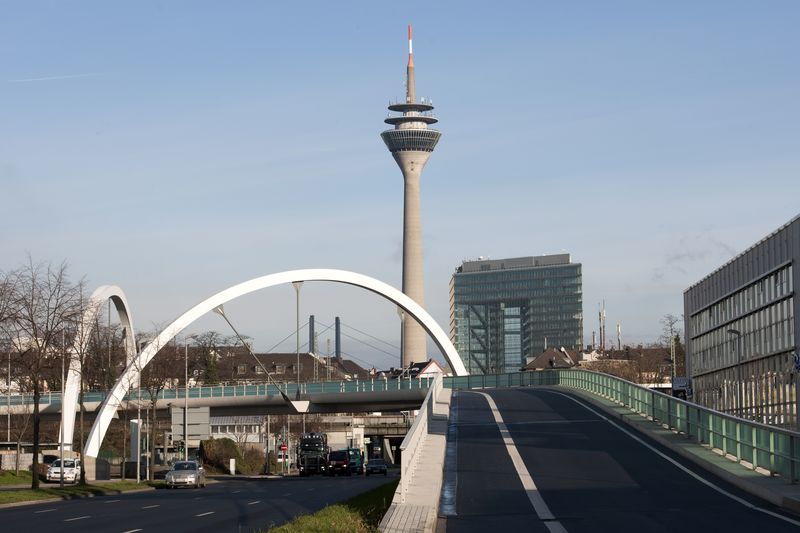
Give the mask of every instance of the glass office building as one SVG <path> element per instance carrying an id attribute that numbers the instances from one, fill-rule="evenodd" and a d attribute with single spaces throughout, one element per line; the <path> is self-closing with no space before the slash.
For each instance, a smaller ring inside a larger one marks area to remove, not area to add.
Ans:
<path id="1" fill-rule="evenodd" d="M 800 316 L 794 290 L 800 281 L 797 262 L 800 257 L 800 216 L 795 218 L 684 292 L 684 314 L 687 343 L 687 363 L 696 403 L 767 424 L 798 429 L 798 392 L 797 370 L 794 355 L 797 349 L 796 333 Z"/>
<path id="2" fill-rule="evenodd" d="M 516 372 L 524 365 L 526 356 L 537 356 L 548 347 L 580 348 L 582 343 L 582 282 L 581 263 L 571 263 L 569 253 L 547 256 L 533 256 L 507 259 L 466 261 L 457 268 L 450 281 L 450 320 L 451 338 L 470 374 Z"/>

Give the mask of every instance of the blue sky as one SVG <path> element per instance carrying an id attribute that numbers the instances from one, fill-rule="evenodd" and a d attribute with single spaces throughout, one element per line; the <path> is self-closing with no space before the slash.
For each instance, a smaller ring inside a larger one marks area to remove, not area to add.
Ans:
<path id="1" fill-rule="evenodd" d="M 462 260 L 569 252 L 583 265 L 585 338 L 596 328 L 597 303 L 605 298 L 610 329 L 621 322 L 624 343 L 650 342 L 660 334 L 659 317 L 682 312 L 682 290 L 798 214 L 800 113 L 798 68 L 800 4 L 793 1 L 742 2 L 650 1 L 333 3 L 329 2 L 0 2 L 0 222 L 0 269 L 12 269 L 27 259 L 69 261 L 74 276 L 85 276 L 91 287 L 112 282 L 126 290 L 139 329 L 166 323 L 203 298 L 240 281 L 288 269 L 322 267 L 355 270 L 399 287 L 402 220 L 402 178 L 380 138 L 388 102 L 404 94 L 406 23 L 414 23 L 417 95 L 433 98 L 443 137 L 423 174 L 422 193 L 427 308 L 447 330 L 449 277 Z M 301 312 L 329 325 L 338 313 L 344 323 L 399 346 L 399 319 L 391 304 L 353 288 L 308 283 L 302 290 Z M 265 350 L 295 330 L 294 290 L 288 286 L 263 291 L 226 306 L 235 324 Z M 397 360 L 346 338 L 344 351 L 381 368 Z M 227 331 L 219 317 L 208 316 L 193 329 Z M 293 339 L 276 349 L 294 350 Z"/>

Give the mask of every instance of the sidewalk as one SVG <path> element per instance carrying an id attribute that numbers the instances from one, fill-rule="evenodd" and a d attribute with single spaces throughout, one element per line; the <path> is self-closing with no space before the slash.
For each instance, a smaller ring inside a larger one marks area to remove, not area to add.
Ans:
<path id="1" fill-rule="evenodd" d="M 740 489 L 793 513 L 800 514 L 800 485 L 787 483 L 785 479 L 760 473 L 725 457 L 709 448 L 698 444 L 682 435 L 663 427 L 658 423 L 648 419 L 610 400 L 575 389 L 563 387 L 547 387 L 557 391 L 568 391 L 575 394 L 601 410 L 613 420 L 624 424 L 644 434 L 689 461 L 719 477 Z"/>
<path id="2" fill-rule="evenodd" d="M 428 433 L 417 453 L 421 454 L 408 489 L 405 502 L 401 504 L 392 503 L 378 529 L 384 533 L 398 533 L 402 532 L 427 533 L 435 530 L 443 476 L 443 472 L 450 404 L 452 395 L 452 389 L 442 389 L 433 406 L 433 416 L 429 422 Z"/>

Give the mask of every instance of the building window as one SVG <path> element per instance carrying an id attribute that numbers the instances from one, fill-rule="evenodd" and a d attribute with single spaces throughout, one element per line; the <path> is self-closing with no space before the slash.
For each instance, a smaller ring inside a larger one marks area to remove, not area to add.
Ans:
<path id="1" fill-rule="evenodd" d="M 284 374 L 285 372 L 285 365 L 280 364 L 276 364 L 278 365 L 275 365 L 276 370 L 276 374 Z"/>
<path id="2" fill-rule="evenodd" d="M 255 368 L 256 375 L 257 374 L 264 374 L 265 372 L 262 366 L 258 365 Z"/>
<path id="3" fill-rule="evenodd" d="M 246 364 L 242 364 L 237 366 L 237 374 L 242 375 L 246 374 L 247 372 L 247 366 Z"/>

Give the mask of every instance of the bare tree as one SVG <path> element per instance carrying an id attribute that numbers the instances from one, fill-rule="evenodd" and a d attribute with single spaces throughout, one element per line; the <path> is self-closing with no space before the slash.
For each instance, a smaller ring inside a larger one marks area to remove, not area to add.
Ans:
<path id="1" fill-rule="evenodd" d="M 33 392 L 33 462 L 32 489 L 39 489 L 38 458 L 40 447 L 40 423 L 39 402 L 42 389 L 48 385 L 44 377 L 58 358 L 64 356 L 67 331 L 73 330 L 80 311 L 80 285 L 70 284 L 66 262 L 56 266 L 49 263 L 36 264 L 29 258 L 28 263 L 11 274 L 11 295 L 7 323 L 14 343 L 23 355 L 20 361 L 21 379 L 27 380 Z"/>

